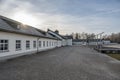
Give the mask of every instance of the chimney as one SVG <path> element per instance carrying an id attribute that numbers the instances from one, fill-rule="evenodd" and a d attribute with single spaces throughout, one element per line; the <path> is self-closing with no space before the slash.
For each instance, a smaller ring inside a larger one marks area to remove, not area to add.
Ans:
<path id="1" fill-rule="evenodd" d="M 50 31 L 49 27 L 47 30 L 48 31 Z"/>
<path id="2" fill-rule="evenodd" d="M 55 30 L 55 33 L 59 34 L 59 31 L 57 30 Z"/>

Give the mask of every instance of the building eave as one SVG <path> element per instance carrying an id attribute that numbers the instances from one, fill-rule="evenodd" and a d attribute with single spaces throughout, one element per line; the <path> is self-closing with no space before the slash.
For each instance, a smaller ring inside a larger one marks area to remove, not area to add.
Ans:
<path id="1" fill-rule="evenodd" d="M 56 39 L 44 36 L 36 35 L 23 33 L 19 32 L 6 30 L 4 29 L 0 29 L 0 31 L 5 32 L 7 32 L 12 33 L 25 35 L 38 37 L 51 39 L 57 40 L 59 39 Z"/>

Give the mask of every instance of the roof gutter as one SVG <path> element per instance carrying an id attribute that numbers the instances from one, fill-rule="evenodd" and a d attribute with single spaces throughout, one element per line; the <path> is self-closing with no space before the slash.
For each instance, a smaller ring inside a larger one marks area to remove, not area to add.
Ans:
<path id="1" fill-rule="evenodd" d="M 55 40 L 59 40 L 57 39 L 48 37 L 37 35 L 28 34 L 19 32 L 13 31 L 9 31 L 4 29 L 0 29 L 0 31 L 13 33 L 26 35 L 39 37 L 43 38 L 54 39 Z"/>

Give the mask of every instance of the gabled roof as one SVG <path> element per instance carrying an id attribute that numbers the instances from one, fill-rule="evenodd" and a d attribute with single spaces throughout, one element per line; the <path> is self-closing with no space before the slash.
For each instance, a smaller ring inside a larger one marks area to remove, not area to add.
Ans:
<path id="1" fill-rule="evenodd" d="M 65 39 L 65 37 L 57 33 L 56 33 L 53 31 L 49 29 L 48 30 L 47 32 L 53 36 L 56 37 L 61 40 L 64 39 Z"/>
<path id="2" fill-rule="evenodd" d="M 47 38 L 57 39 L 56 38 L 49 35 L 50 34 L 46 35 L 47 33 L 46 32 L 39 29 L 37 29 L 31 26 L 27 25 L 23 25 L 23 24 L 19 22 L 5 17 L 1 16 L 0 17 L 0 31 L 3 31 L 15 33 L 29 35 L 42 37 Z M 19 26 L 18 27 L 18 25 L 19 25 Z"/>
<path id="3" fill-rule="evenodd" d="M 57 38 L 44 31 L 36 28 L 36 30 L 40 32 L 48 38 L 57 39 Z"/>

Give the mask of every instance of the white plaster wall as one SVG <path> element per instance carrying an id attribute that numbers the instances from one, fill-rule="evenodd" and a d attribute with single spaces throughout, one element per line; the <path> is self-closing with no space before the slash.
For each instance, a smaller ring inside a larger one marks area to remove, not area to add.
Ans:
<path id="1" fill-rule="evenodd" d="M 66 41 L 68 46 L 71 46 L 72 44 L 72 39 L 67 39 Z"/>
<path id="2" fill-rule="evenodd" d="M 62 42 L 63 41 L 59 40 L 57 42 L 57 47 L 61 47 L 62 46 Z"/>
<path id="3" fill-rule="evenodd" d="M 73 42 L 73 45 L 95 45 L 99 44 L 99 45 L 104 43 L 100 41 L 98 42 L 88 42 L 90 43 L 82 42 Z"/>
<path id="4" fill-rule="evenodd" d="M 104 40 L 106 41 L 103 40 L 103 43 L 106 44 L 110 44 L 110 43 L 109 39 L 108 41 Z"/>
<path id="5" fill-rule="evenodd" d="M 9 42 L 9 51 L 7 52 L 0 53 L 0 59 L 2 57 L 14 55 L 18 54 L 25 55 L 26 53 L 30 53 L 35 52 L 33 53 L 37 52 L 37 48 L 38 47 L 34 48 L 33 47 L 33 41 L 36 41 L 37 42 L 38 37 L 25 35 L 12 33 L 4 32 L 0 32 L 0 39 L 7 39 Z M 38 51 L 41 51 L 54 48 L 58 45 L 56 44 L 57 45 L 54 44 L 53 46 L 43 47 L 43 42 L 42 43 L 42 47 L 40 47 L 38 48 L 39 50 Z M 21 40 L 21 50 L 16 51 L 16 40 Z M 57 40 L 50 39 L 44 38 L 40 38 L 39 41 L 47 41 L 49 42 L 50 41 L 54 43 L 55 42 L 57 42 Z M 27 49 L 26 51 L 26 40 L 29 40 L 30 42 L 30 49 Z M 38 45 L 37 43 L 36 45 Z M 60 43 L 59 44 L 60 46 Z"/>
<path id="6" fill-rule="evenodd" d="M 99 44 L 99 45 L 104 43 L 100 41 L 98 42 L 89 42 L 89 45 L 95 45 Z"/>
<path id="7" fill-rule="evenodd" d="M 58 47 L 61 47 L 61 41 L 58 41 Z"/>
<path id="8" fill-rule="evenodd" d="M 62 46 L 66 46 L 67 44 L 66 40 L 64 39 L 62 39 Z"/>
<path id="9" fill-rule="evenodd" d="M 73 45 L 81 45 L 85 43 L 82 42 L 73 42 Z"/>
<path id="10" fill-rule="evenodd" d="M 42 46 L 38 48 L 39 50 L 40 51 L 50 49 L 57 47 L 57 45 L 55 45 L 55 42 L 57 42 L 57 40 L 48 39 L 44 38 L 41 38 L 38 40 L 42 42 L 41 45 Z M 46 44 L 45 43 L 45 47 L 43 47 L 43 43 L 44 40 Z M 47 44 L 47 40 L 48 41 L 48 47 Z M 51 46 L 49 43 L 49 42 L 51 42 Z M 53 44 L 53 45 L 52 46 L 52 44 Z"/>

